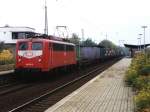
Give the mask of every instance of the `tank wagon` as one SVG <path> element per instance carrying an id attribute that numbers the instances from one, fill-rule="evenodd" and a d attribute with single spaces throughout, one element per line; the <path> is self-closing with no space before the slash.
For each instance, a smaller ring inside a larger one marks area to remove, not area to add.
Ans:
<path id="1" fill-rule="evenodd" d="M 33 39 L 23 39 L 18 41 L 16 45 L 16 65 L 15 72 L 27 70 L 34 71 L 40 71 L 44 72 L 45 71 L 49 71 L 53 69 L 62 67 L 78 65 L 83 65 L 87 63 L 99 62 L 105 60 L 120 56 L 119 52 L 111 49 L 107 49 L 103 47 L 99 46 L 82 46 L 76 45 L 72 43 L 60 41 L 53 40 L 47 39 L 35 38 L 31 38 Z"/>

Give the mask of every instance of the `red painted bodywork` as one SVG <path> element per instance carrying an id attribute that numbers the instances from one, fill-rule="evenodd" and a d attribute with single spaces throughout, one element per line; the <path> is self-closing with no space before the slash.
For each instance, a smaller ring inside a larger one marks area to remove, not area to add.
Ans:
<path id="1" fill-rule="evenodd" d="M 76 46 L 74 45 L 66 42 L 52 41 L 54 40 L 44 39 L 25 39 L 23 40 L 19 40 L 16 45 L 16 70 L 27 69 L 37 69 L 41 71 L 48 71 L 55 68 L 60 67 L 62 67 L 68 65 L 72 65 L 77 63 L 76 60 L 76 54 L 75 47 L 73 51 L 54 51 L 53 48 L 53 43 L 61 43 L 69 45 L 71 45 Z M 43 52 L 41 56 L 37 56 L 29 59 L 23 56 L 19 56 L 18 54 L 19 48 L 19 43 L 21 43 L 22 42 L 27 42 L 29 46 L 28 49 L 28 51 L 32 51 L 31 48 L 32 42 L 41 42 L 43 46 L 42 47 L 42 52 Z M 41 60 L 40 62 L 38 61 Z"/>

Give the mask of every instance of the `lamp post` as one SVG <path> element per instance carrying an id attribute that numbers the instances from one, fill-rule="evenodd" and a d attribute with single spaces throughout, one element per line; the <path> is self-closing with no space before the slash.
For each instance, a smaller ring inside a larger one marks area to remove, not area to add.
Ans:
<path id="1" fill-rule="evenodd" d="M 138 51 L 142 50 L 140 49 L 141 43 L 140 45 L 141 39 L 140 37 L 136 39 L 138 39 Z"/>
<path id="2" fill-rule="evenodd" d="M 146 52 L 145 49 L 145 29 L 148 27 L 146 26 L 142 26 L 143 30 L 144 29 L 143 33 L 144 41 L 144 54 Z"/>
<path id="3" fill-rule="evenodd" d="M 119 40 L 119 46 L 121 47 L 123 43 L 124 45 L 125 41 L 125 40 Z"/>
<path id="4" fill-rule="evenodd" d="M 140 44 L 140 52 L 141 50 L 141 42 L 142 34 L 139 34 Z"/>

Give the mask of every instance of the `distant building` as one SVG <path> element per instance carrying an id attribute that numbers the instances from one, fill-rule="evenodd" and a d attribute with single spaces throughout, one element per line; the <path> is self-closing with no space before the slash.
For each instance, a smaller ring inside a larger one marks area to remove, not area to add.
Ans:
<path id="1" fill-rule="evenodd" d="M 34 28 L 26 27 L 13 27 L 6 25 L 8 26 L 0 27 L 0 42 L 4 42 L 4 43 L 9 45 L 12 44 L 16 44 L 17 39 L 22 39 L 27 38 L 33 36 L 34 36 L 35 32 L 35 29 Z"/>
<path id="2" fill-rule="evenodd" d="M 129 44 L 125 44 L 123 45 L 127 48 L 129 48 L 130 53 L 130 57 L 133 57 L 137 52 L 141 52 L 144 51 L 144 44 L 140 45 L 133 45 Z M 145 48 L 148 48 L 146 47 L 150 46 L 150 44 L 145 44 Z"/>
<path id="3" fill-rule="evenodd" d="M 0 42 L 3 42 L 6 48 L 12 49 L 11 50 L 15 56 L 15 53 L 16 43 L 18 39 L 22 39 L 34 36 L 35 34 L 35 30 L 34 28 L 26 27 L 14 27 L 6 25 L 7 26 L 1 27 L 0 28 Z"/>

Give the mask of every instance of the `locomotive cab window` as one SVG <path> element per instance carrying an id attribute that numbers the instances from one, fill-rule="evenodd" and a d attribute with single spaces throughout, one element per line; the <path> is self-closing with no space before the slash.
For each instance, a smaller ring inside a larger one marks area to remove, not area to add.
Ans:
<path id="1" fill-rule="evenodd" d="M 56 43 L 53 43 L 53 50 L 56 51 L 64 51 L 65 49 L 64 50 L 65 45 Z"/>
<path id="2" fill-rule="evenodd" d="M 66 45 L 66 51 L 74 51 L 74 46 L 70 45 Z"/>
<path id="3" fill-rule="evenodd" d="M 42 43 L 40 42 L 33 42 L 32 45 L 32 50 L 42 50 Z"/>
<path id="4" fill-rule="evenodd" d="M 20 43 L 19 44 L 19 50 L 27 50 L 28 48 L 28 43 L 26 42 L 22 42 Z"/>

